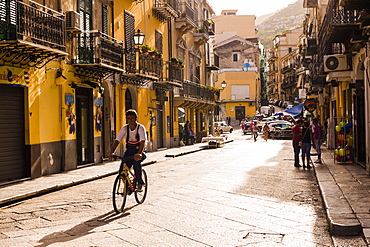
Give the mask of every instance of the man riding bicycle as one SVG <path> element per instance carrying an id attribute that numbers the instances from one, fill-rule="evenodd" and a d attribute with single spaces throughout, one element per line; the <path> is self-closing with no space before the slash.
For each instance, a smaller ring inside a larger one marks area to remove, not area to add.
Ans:
<path id="1" fill-rule="evenodd" d="M 144 182 L 142 178 L 142 170 L 141 163 L 146 157 L 144 150 L 147 139 L 146 131 L 145 127 L 137 122 L 137 118 L 138 116 L 136 111 L 132 109 L 125 112 L 127 124 L 122 127 L 113 143 L 111 147 L 111 153 L 108 158 L 112 159 L 116 149 L 119 144 L 122 140 L 125 140 L 125 150 L 124 157 L 134 156 L 132 161 L 132 159 L 126 162 L 126 165 L 130 168 L 133 166 L 138 186 L 137 190 L 141 192 Z"/>

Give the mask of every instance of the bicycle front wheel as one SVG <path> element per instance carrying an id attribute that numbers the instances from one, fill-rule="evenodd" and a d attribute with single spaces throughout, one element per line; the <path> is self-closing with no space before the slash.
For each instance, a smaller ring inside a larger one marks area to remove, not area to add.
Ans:
<path id="1" fill-rule="evenodd" d="M 147 194 L 148 186 L 148 182 L 147 175 L 144 169 L 142 169 L 142 178 L 145 184 L 142 185 L 142 191 L 135 190 L 135 199 L 137 203 L 142 204 L 145 200 Z"/>
<path id="2" fill-rule="evenodd" d="M 124 176 L 120 175 L 118 175 L 115 180 L 114 182 L 112 199 L 113 201 L 113 206 L 116 213 L 122 213 L 124 210 L 125 205 L 128 191 L 128 185 L 127 181 Z"/>

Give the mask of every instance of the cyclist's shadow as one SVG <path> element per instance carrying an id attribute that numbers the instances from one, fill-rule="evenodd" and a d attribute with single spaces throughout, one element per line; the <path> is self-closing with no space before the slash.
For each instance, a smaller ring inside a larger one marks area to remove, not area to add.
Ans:
<path id="1" fill-rule="evenodd" d="M 127 211 L 137 206 L 138 205 L 133 206 L 125 209 L 126 212 L 122 214 L 118 214 L 113 211 L 104 214 L 88 220 L 79 224 L 68 230 L 56 232 L 50 234 L 45 236 L 37 242 L 40 244 L 35 246 L 39 247 L 45 247 L 55 243 L 62 242 L 67 242 L 87 235 L 93 233 L 92 229 L 106 225 L 113 221 L 131 214 Z"/>

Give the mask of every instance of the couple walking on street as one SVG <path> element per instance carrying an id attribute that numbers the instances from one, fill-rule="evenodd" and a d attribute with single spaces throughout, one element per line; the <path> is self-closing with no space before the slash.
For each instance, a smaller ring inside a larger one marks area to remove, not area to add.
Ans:
<path id="1" fill-rule="evenodd" d="M 294 127 L 292 129 L 292 141 L 294 153 L 294 167 L 302 167 L 299 163 L 299 155 L 302 148 L 302 158 L 303 168 L 308 168 L 308 169 L 312 168 L 310 164 L 311 157 L 310 156 L 311 146 L 311 142 L 316 150 L 319 159 L 314 162 L 317 163 L 321 163 L 321 155 L 322 133 L 322 128 L 317 118 L 312 120 L 312 125 L 307 121 L 303 122 L 303 120 L 297 120 Z M 307 166 L 305 162 L 305 161 L 307 161 Z"/>

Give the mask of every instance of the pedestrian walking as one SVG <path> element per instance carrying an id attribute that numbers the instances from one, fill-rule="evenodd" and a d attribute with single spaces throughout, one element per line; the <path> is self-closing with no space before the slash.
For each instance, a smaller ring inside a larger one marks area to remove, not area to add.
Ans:
<path id="1" fill-rule="evenodd" d="M 269 128 L 267 121 L 263 127 L 263 132 L 265 141 L 267 141 L 268 138 Z"/>
<path id="2" fill-rule="evenodd" d="M 313 131 L 314 147 L 316 150 L 318 157 L 318 159 L 314 162 L 317 163 L 322 163 L 321 158 L 321 153 L 322 135 L 322 127 L 319 123 L 319 120 L 316 118 L 314 118 L 312 122 L 313 124 L 313 128 L 312 126 Z"/>
<path id="3" fill-rule="evenodd" d="M 292 129 L 292 142 L 294 154 L 294 166 L 297 167 L 301 167 L 301 165 L 299 165 L 299 155 L 301 147 L 300 146 L 300 142 L 302 139 L 302 133 L 301 126 L 303 122 L 302 120 L 297 120 L 294 127 Z"/>
<path id="4" fill-rule="evenodd" d="M 252 128 L 254 138 L 254 142 L 258 141 L 257 140 L 258 134 L 258 130 L 257 121 L 255 121 Z"/>
<path id="5" fill-rule="evenodd" d="M 230 125 L 231 121 L 231 117 L 227 117 L 227 124 Z"/>
<path id="6" fill-rule="evenodd" d="M 189 125 L 189 121 L 188 119 L 185 123 L 184 128 L 184 141 L 185 145 L 188 145 L 189 137 L 190 139 Z"/>
<path id="7" fill-rule="evenodd" d="M 303 168 L 306 168 L 305 162 L 305 158 L 307 162 L 307 167 L 308 169 L 312 168 L 310 164 L 310 158 L 311 142 L 313 142 L 312 133 L 310 125 L 311 124 L 307 121 L 305 121 L 303 125 L 302 132 L 302 146 L 301 144 L 302 154 L 301 153 L 302 158 Z"/>

